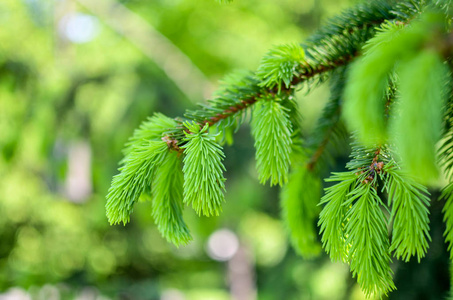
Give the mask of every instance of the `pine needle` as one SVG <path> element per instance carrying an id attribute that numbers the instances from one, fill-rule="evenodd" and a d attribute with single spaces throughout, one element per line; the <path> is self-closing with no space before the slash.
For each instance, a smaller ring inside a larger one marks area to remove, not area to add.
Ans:
<path id="1" fill-rule="evenodd" d="M 258 174 L 261 183 L 265 184 L 267 180 L 270 180 L 270 185 L 281 185 L 287 182 L 287 177 L 290 161 L 290 156 L 292 140 L 291 141 L 292 126 L 289 120 L 287 109 L 283 107 L 278 99 L 271 97 L 268 99 L 263 99 L 257 104 L 253 113 L 252 126 L 252 134 L 255 140 L 256 157 Z"/>
<path id="2" fill-rule="evenodd" d="M 426 188 L 398 169 L 393 161 L 384 167 L 384 171 L 387 175 L 385 179 L 385 185 L 389 198 L 389 205 L 392 205 L 391 218 L 393 220 L 392 241 L 390 251 L 395 251 L 395 255 L 398 259 L 402 259 L 407 262 L 413 256 L 417 256 L 418 263 L 424 257 L 429 246 L 428 243 L 431 239 L 429 233 L 429 213 L 428 208 L 430 203 L 429 194 Z"/>
<path id="3" fill-rule="evenodd" d="M 270 50 L 262 59 L 256 74 L 261 81 L 260 85 L 271 88 L 277 85 L 280 92 L 283 83 L 287 89 L 289 87 L 294 75 L 297 76 L 297 67 L 303 64 L 305 55 L 303 48 L 297 44 L 287 44 L 278 46 Z"/>
<path id="4" fill-rule="evenodd" d="M 317 232 L 314 226 L 314 221 L 318 215 L 319 211 L 318 203 L 320 199 L 321 185 L 319 178 L 307 170 L 306 165 L 298 163 L 294 167 L 290 174 L 288 183 L 283 188 L 281 194 L 281 198 L 282 218 L 290 235 L 292 245 L 298 254 L 305 258 L 309 258 L 316 256 L 320 253 L 321 248 L 317 240 Z"/>
<path id="5" fill-rule="evenodd" d="M 167 143 L 161 141 L 144 142 L 139 146 L 135 145 L 133 149 L 124 161 L 124 166 L 119 169 L 120 173 L 113 178 L 112 183 L 107 196 L 106 210 L 108 219 L 111 224 L 117 224 L 121 222 L 125 224 L 129 222 L 131 214 L 133 210 L 133 206 L 143 192 L 150 187 L 152 177 L 156 164 L 160 163 L 161 153 L 168 151 Z"/>
<path id="6" fill-rule="evenodd" d="M 319 220 L 318 225 L 320 228 L 321 239 L 323 247 L 330 257 L 332 261 L 347 261 L 347 252 L 345 230 L 344 226 L 345 216 L 349 208 L 344 205 L 347 198 L 357 181 L 357 176 L 352 172 L 345 172 L 341 173 L 333 173 L 333 176 L 325 181 L 334 182 L 338 181 L 338 183 L 325 189 L 325 194 L 322 198 L 320 204 L 324 206 L 319 216 Z"/>
<path id="7" fill-rule="evenodd" d="M 195 123 L 187 123 L 184 124 L 190 132 L 186 134 L 185 140 L 187 143 L 182 147 L 184 150 L 184 165 L 183 169 L 184 175 L 184 203 L 191 205 L 198 214 L 202 214 L 206 216 L 217 215 L 222 211 L 221 206 L 224 201 L 225 179 L 223 176 L 224 166 L 222 162 L 224 156 L 221 146 L 215 142 L 215 137 L 207 132 L 208 125 L 201 129 L 199 125 Z"/>
<path id="8" fill-rule="evenodd" d="M 162 236 L 177 246 L 182 245 L 187 245 L 192 239 L 188 228 L 183 219 L 183 183 L 184 177 L 181 166 L 181 162 L 177 152 L 171 152 L 167 151 L 162 153 L 163 157 L 160 164 L 156 170 L 151 189 L 152 199 L 152 215 Z"/>

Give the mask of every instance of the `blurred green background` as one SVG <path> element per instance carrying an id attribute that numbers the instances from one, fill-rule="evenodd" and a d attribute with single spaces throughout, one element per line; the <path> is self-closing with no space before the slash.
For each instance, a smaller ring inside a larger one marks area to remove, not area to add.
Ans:
<path id="1" fill-rule="evenodd" d="M 276 44 L 302 41 L 327 18 L 336 14 L 356 1 L 338 0 L 237 0 L 224 6 L 213 0 L 95 0 L 1 0 L 0 6 L 0 163 L 0 299 L 151 299 L 173 300 L 224 299 L 252 300 L 257 299 L 364 299 L 363 295 L 350 277 L 346 266 L 332 263 L 323 255 L 310 262 L 296 256 L 290 247 L 279 216 L 278 189 L 260 186 L 255 173 L 253 144 L 246 124 L 236 135 L 234 145 L 226 148 L 227 192 L 223 215 L 216 218 L 199 218 L 189 209 L 184 213 L 195 240 L 188 247 L 176 248 L 162 239 L 152 220 L 149 203 L 138 203 L 128 226 L 109 226 L 104 211 L 105 197 L 112 177 L 116 172 L 123 145 L 138 125 L 155 111 L 172 117 L 181 116 L 184 110 L 209 97 L 224 74 L 243 69 L 254 70 L 267 49 Z M 304 126 L 309 131 L 317 114 L 328 97 L 328 89 L 323 87 L 299 99 L 304 112 Z"/>

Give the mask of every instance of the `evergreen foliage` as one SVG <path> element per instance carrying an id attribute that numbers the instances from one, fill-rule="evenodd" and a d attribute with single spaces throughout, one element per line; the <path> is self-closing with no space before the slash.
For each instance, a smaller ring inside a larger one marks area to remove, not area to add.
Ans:
<path id="1" fill-rule="evenodd" d="M 330 98 L 325 106 L 321 116 L 318 120 L 313 133 L 308 138 L 304 146 L 311 152 L 311 157 L 307 166 L 310 169 L 323 169 L 327 163 L 333 162 L 333 155 L 336 151 L 334 150 L 347 148 L 347 137 L 348 135 L 343 122 L 340 118 L 342 109 L 343 97 L 345 78 L 345 68 L 340 66 L 332 75 L 330 82 Z"/>
<path id="2" fill-rule="evenodd" d="M 430 242 L 428 208 L 430 201 L 426 187 L 418 183 L 411 178 L 401 172 L 392 160 L 385 166 L 383 170 L 386 174 L 386 190 L 388 194 L 388 206 L 392 205 L 391 213 L 390 217 L 393 221 L 392 241 L 390 250 L 395 252 L 395 256 L 399 259 L 401 258 L 406 261 L 409 261 L 410 257 L 417 255 L 418 262 L 425 255 L 428 247 L 428 240 Z"/>
<path id="3" fill-rule="evenodd" d="M 302 256 L 308 258 L 318 255 L 321 249 L 320 245 L 317 241 L 317 231 L 314 224 L 319 212 L 318 202 L 321 195 L 321 183 L 319 177 L 308 170 L 307 165 L 301 162 L 307 159 L 300 153 L 297 155 L 292 154 L 292 169 L 289 175 L 288 184 L 285 185 L 281 193 L 281 203 L 282 217 L 290 236 L 291 242 L 295 250 Z M 304 185 L 300 184 L 302 182 L 306 183 Z"/>
<path id="4" fill-rule="evenodd" d="M 363 57 L 356 61 L 349 74 L 349 81 L 350 81 L 345 92 L 345 98 L 349 100 L 345 103 L 344 114 L 350 128 L 358 131 L 360 140 L 368 144 L 379 143 L 386 140 L 385 118 L 384 114 L 385 108 L 385 97 L 384 97 L 388 82 L 388 75 L 393 69 L 395 58 L 405 52 L 405 48 L 398 47 L 394 47 L 396 37 L 397 37 L 404 26 L 393 23 L 384 23 L 379 32 L 364 46 L 365 52 Z M 367 81 L 360 79 L 368 77 Z M 366 113 L 372 110 L 372 114 Z M 363 114 L 356 114 L 360 112 Z"/>
<path id="5" fill-rule="evenodd" d="M 329 22 L 302 45 L 288 44 L 273 48 L 264 56 L 256 73 L 243 73 L 226 77 L 213 99 L 196 109 L 187 111 L 184 119 L 171 119 L 157 114 L 142 125 L 127 144 L 119 175 L 114 176 L 107 200 L 107 213 L 110 223 L 128 222 L 134 204 L 142 194 L 150 193 L 153 203 L 153 217 L 163 237 L 177 245 L 185 244 L 192 238 L 182 218 L 182 203 L 192 206 L 199 215 L 211 216 L 220 214 L 225 188 L 222 143 L 233 143 L 232 134 L 251 114 L 252 135 L 255 141 L 257 171 L 260 182 L 282 186 L 281 201 L 282 217 L 289 232 L 291 242 L 298 253 L 305 257 L 311 257 L 319 253 L 315 225 L 317 216 L 322 246 L 332 260 L 349 264 L 352 273 L 367 296 L 386 294 L 395 289 L 390 266 L 393 257 L 407 262 L 414 256 L 419 261 L 426 255 L 430 241 L 429 226 L 430 194 L 424 184 L 429 184 L 439 176 L 439 160 L 445 168 L 450 181 L 453 163 L 452 104 L 449 94 L 452 45 L 450 1 L 411 0 L 407 1 L 379 0 L 357 5 Z M 305 136 L 299 122 L 300 115 L 293 97 L 295 90 L 305 86 L 309 90 L 328 80 L 331 87 L 331 96 L 312 135 Z M 329 166 L 329 158 L 335 155 L 337 148 L 344 151 L 351 140 L 351 159 L 344 172 L 335 172 L 328 178 L 323 197 L 320 176 Z M 451 252 L 453 237 L 453 188 L 451 182 L 442 193 L 447 202 L 444 211 L 447 228 L 445 235 Z M 440 148 L 435 148 L 440 139 L 443 143 Z"/>
<path id="6" fill-rule="evenodd" d="M 150 185 L 155 168 L 162 156 L 161 154 L 167 150 L 167 146 L 165 142 L 161 141 L 143 141 L 140 146 L 135 146 L 132 151 L 128 154 L 124 160 L 124 166 L 119 169 L 121 173 L 115 176 L 112 181 L 112 185 L 107 196 L 107 202 L 106 206 L 108 219 L 111 224 L 116 224 L 122 222 L 125 224 L 130 221 L 130 214 L 132 213 L 134 204 L 138 201 L 139 197 L 150 188 Z"/>
<path id="7" fill-rule="evenodd" d="M 333 261 L 347 261 L 347 252 L 345 230 L 343 221 L 345 218 L 348 208 L 343 204 L 344 200 L 351 192 L 355 185 L 357 179 L 354 172 L 345 172 L 341 173 L 335 173 L 328 179 L 325 180 L 329 182 L 339 182 L 335 185 L 325 189 L 325 194 L 321 200 L 320 204 L 324 205 L 324 207 L 320 214 L 319 219 L 320 234 L 322 235 L 321 241 L 325 250 L 330 256 Z"/>
<path id="8" fill-rule="evenodd" d="M 223 191 L 225 190 L 223 172 L 225 169 L 222 163 L 224 155 L 221 148 L 215 141 L 215 137 L 207 132 L 209 126 L 205 125 L 202 129 L 196 122 L 191 124 L 187 122 L 185 125 L 190 132 L 186 132 L 186 138 L 183 140 L 187 142 L 182 148 L 184 149 L 184 165 L 183 169 L 184 175 L 184 202 L 192 206 L 199 215 L 203 214 L 207 216 L 218 215 L 221 210 L 221 205 L 224 201 L 224 196 Z"/>
<path id="9" fill-rule="evenodd" d="M 447 200 L 443 210 L 444 216 L 444 221 L 446 224 L 446 229 L 444 234 L 445 238 L 445 240 L 448 244 L 448 249 L 450 252 L 450 259 L 452 259 L 453 261 L 453 250 L 452 252 L 453 246 L 453 183 L 450 182 L 450 184 L 444 188 L 441 197 Z"/>
<path id="10" fill-rule="evenodd" d="M 428 11 L 407 26 L 386 23 L 378 34 L 366 43 L 364 56 L 353 65 L 349 77 L 350 83 L 345 92 L 345 96 L 348 100 L 345 105 L 345 118 L 348 122 L 350 127 L 358 131 L 360 140 L 367 144 L 386 142 L 387 137 L 386 120 L 385 112 L 390 104 L 386 100 L 385 93 L 388 86 L 389 76 L 398 64 L 396 70 L 399 81 L 399 102 L 401 116 L 390 119 L 390 128 L 400 154 L 410 173 L 418 177 L 424 182 L 436 179 L 438 174 L 435 156 L 435 145 L 438 140 L 441 129 L 442 109 L 444 105 L 446 95 L 444 88 L 448 72 L 443 66 L 441 54 L 431 49 L 420 49 L 424 44 L 437 38 L 441 32 L 443 15 Z M 417 132 L 424 137 L 414 139 L 408 131 Z M 417 167 L 420 163 L 426 167 L 422 170 Z M 360 78 L 370 78 L 366 82 Z"/>
<path id="11" fill-rule="evenodd" d="M 411 257 L 416 255 L 418 260 L 425 255 L 430 240 L 428 211 L 429 201 L 426 188 L 405 174 L 393 159 L 391 154 L 386 147 L 366 148 L 354 143 L 353 158 L 347 165 L 349 172 L 337 173 L 327 181 L 334 181 L 339 183 L 326 189 L 326 193 L 320 203 L 326 206 L 321 210 L 319 223 L 323 246 L 333 261 L 341 260 L 349 263 L 353 274 L 356 275 L 366 294 L 370 295 L 374 293 L 386 293 L 394 288 L 391 278 L 391 272 L 389 264 L 391 251 L 398 258 L 408 261 Z M 385 190 L 388 195 L 388 203 L 386 206 L 378 193 Z M 390 223 L 392 224 L 392 233 L 391 244 L 388 237 L 387 230 Z M 390 218 L 386 217 L 384 211 L 390 211 Z M 378 189 L 383 183 L 383 187 Z"/>
<path id="12" fill-rule="evenodd" d="M 178 156 L 177 152 L 164 151 L 163 158 L 161 163 L 157 168 L 151 185 L 152 205 L 152 215 L 162 236 L 175 245 L 185 245 L 192 239 L 189 230 L 182 217 L 183 205 L 183 191 L 184 175 L 181 168 L 181 161 Z"/>
<path id="13" fill-rule="evenodd" d="M 387 236 L 387 220 L 381 207 L 382 203 L 373 184 L 374 178 L 372 182 L 356 186 L 350 194 L 344 204 L 345 206 L 350 207 L 347 212 L 345 217 L 349 220 L 345 227 L 346 243 L 348 246 L 348 258 L 352 274 L 357 277 L 358 282 L 361 286 L 366 295 L 385 293 L 395 288 L 391 277 L 392 273 L 389 263 L 390 263 L 389 242 Z"/>
<path id="14" fill-rule="evenodd" d="M 165 116 L 157 112 L 154 116 L 143 122 L 138 129 L 135 130 L 133 135 L 126 144 L 125 148 L 123 152 L 126 158 L 135 148 L 144 142 L 153 140 L 156 141 L 160 141 L 163 136 L 163 133 L 175 127 L 177 123 L 172 119 Z M 124 164 L 124 160 L 122 163 Z"/>
<path id="15" fill-rule="evenodd" d="M 258 174 L 261 183 L 265 183 L 269 179 L 271 185 L 282 184 L 287 183 L 287 176 L 290 162 L 291 140 L 291 134 L 292 130 L 287 111 L 282 105 L 279 100 L 274 98 L 273 96 L 269 96 L 270 99 L 261 99 L 255 106 L 252 119 L 252 134 L 255 140 L 256 156 Z"/>
<path id="16" fill-rule="evenodd" d="M 111 187 L 107 196 L 107 202 L 106 206 L 107 214 L 110 224 L 116 224 L 122 222 L 125 224 L 130 221 L 130 215 L 133 210 L 133 206 L 138 200 L 141 195 L 145 193 L 150 193 L 151 183 L 156 167 L 161 163 L 168 148 L 166 142 L 162 139 L 164 132 L 172 127 L 176 126 L 176 122 L 169 118 L 161 114 L 157 114 L 143 123 L 139 129 L 135 130 L 134 134 L 127 144 L 124 151 L 125 156 L 121 163 L 120 174 L 116 175 L 112 181 Z"/>
<path id="17" fill-rule="evenodd" d="M 401 72 L 399 86 L 399 91 L 401 95 L 398 102 L 400 116 L 394 119 L 393 132 L 397 133 L 394 138 L 398 150 L 409 172 L 425 182 L 438 177 L 438 171 L 436 153 L 436 144 L 439 140 L 442 130 L 442 120 L 443 110 L 446 100 L 445 86 L 447 81 L 448 72 L 445 68 L 439 54 L 431 50 L 426 50 L 421 52 L 411 60 L 401 64 Z M 418 135 L 417 139 L 412 139 L 410 131 L 415 131 Z M 423 171 L 419 167 L 419 165 L 424 165 Z"/>
<path id="18" fill-rule="evenodd" d="M 280 45 L 271 50 L 264 56 L 256 73 L 256 75 L 261 81 L 259 85 L 272 88 L 277 84 L 279 92 L 281 89 L 282 83 L 284 83 L 285 87 L 289 88 L 294 76 L 297 76 L 296 70 L 303 60 L 305 56 L 303 48 L 296 44 L 289 44 L 287 45 Z"/>

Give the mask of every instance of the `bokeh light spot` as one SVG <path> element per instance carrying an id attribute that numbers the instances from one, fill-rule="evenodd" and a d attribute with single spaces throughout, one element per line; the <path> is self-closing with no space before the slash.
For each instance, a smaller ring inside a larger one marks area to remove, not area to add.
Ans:
<path id="1" fill-rule="evenodd" d="M 213 233 L 209 238 L 207 245 L 207 252 L 210 257 L 218 261 L 226 261 L 230 259 L 234 256 L 237 251 L 239 247 L 239 242 L 236 234 L 231 231 L 227 229 L 221 229 Z"/>
<path id="2" fill-rule="evenodd" d="M 74 43 L 79 44 L 86 43 L 92 41 L 96 37 L 99 32 L 99 22 L 97 18 L 93 16 L 81 13 L 75 13 L 64 16 L 60 21 L 60 31 L 63 36 L 70 41 Z"/>

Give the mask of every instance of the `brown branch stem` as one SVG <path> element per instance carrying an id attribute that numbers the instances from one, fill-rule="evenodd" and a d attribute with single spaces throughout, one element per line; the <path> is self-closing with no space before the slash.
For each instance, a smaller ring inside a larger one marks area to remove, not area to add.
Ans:
<path id="1" fill-rule="evenodd" d="M 326 72 L 333 70 L 338 67 L 345 65 L 351 61 L 356 55 L 356 54 L 342 57 L 328 65 L 323 65 L 311 66 L 306 63 L 302 64 L 303 72 L 300 76 L 293 78 L 288 88 L 282 86 L 280 93 L 283 92 L 292 93 L 295 86 L 304 82 L 309 79 Z M 200 124 L 202 127 L 207 124 L 211 126 L 222 120 L 227 118 L 236 113 L 249 107 L 258 101 L 263 94 L 259 93 L 254 95 L 249 98 L 241 100 L 241 102 L 236 105 L 229 108 L 221 113 L 216 114 L 214 117 L 211 117 Z M 276 86 L 267 90 L 267 94 L 275 94 L 279 93 L 278 86 Z"/>
<path id="2" fill-rule="evenodd" d="M 329 140 L 330 133 L 333 131 L 332 127 L 330 127 L 326 135 L 323 140 L 318 147 L 314 153 L 311 157 L 309 161 L 306 166 L 309 171 L 313 171 L 319 159 L 323 153 L 326 147 Z"/>

